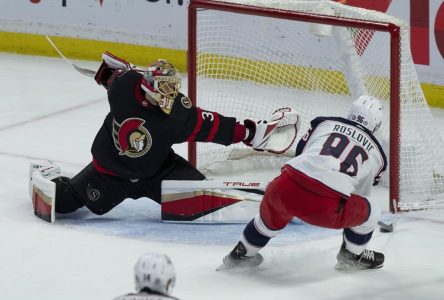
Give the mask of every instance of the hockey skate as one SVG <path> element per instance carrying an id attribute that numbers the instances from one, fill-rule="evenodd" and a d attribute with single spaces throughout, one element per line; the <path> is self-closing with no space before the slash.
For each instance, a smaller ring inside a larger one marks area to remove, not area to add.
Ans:
<path id="1" fill-rule="evenodd" d="M 343 243 L 339 252 L 337 256 L 338 263 L 336 264 L 335 269 L 340 270 L 350 270 L 371 269 L 375 269 L 383 267 L 384 259 L 384 255 L 379 252 L 369 250 L 365 250 L 359 255 L 354 254 L 345 248 L 345 243 Z"/>
<path id="2" fill-rule="evenodd" d="M 243 244 L 240 241 L 233 250 L 228 255 L 224 257 L 222 265 L 216 269 L 217 271 L 234 269 L 239 270 L 253 268 L 259 266 L 263 262 L 263 258 L 261 254 L 257 253 L 256 255 L 252 256 L 246 256 L 246 250 Z"/>

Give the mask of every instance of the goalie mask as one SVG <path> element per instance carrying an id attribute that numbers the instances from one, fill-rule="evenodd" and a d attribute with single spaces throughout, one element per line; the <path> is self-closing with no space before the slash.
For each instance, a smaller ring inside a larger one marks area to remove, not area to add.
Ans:
<path id="1" fill-rule="evenodd" d="M 168 256 L 161 254 L 148 253 L 141 256 L 136 263 L 135 268 L 135 280 L 136 290 L 139 292 L 143 290 L 147 290 L 167 295 L 171 295 L 173 289 L 175 284 L 176 274 L 172 263 Z"/>
<path id="2" fill-rule="evenodd" d="M 160 58 L 159 60 L 148 66 L 143 76 L 141 87 L 159 106 L 166 114 L 170 114 L 175 99 L 179 92 L 181 85 L 181 78 L 177 69 L 170 63 Z"/>
<path id="3" fill-rule="evenodd" d="M 364 95 L 353 101 L 350 111 L 347 116 L 347 119 L 358 123 L 364 126 L 370 131 L 374 134 L 380 127 L 382 122 L 383 116 L 383 106 L 382 101 L 374 97 L 366 95 Z"/>

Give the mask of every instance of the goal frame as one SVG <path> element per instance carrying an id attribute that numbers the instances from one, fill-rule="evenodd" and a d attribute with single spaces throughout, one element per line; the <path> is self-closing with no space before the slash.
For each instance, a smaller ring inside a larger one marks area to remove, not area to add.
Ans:
<path id="1" fill-rule="evenodd" d="M 251 15 L 322 24 L 345 27 L 352 27 L 389 33 L 390 37 L 390 131 L 389 183 L 389 202 L 390 211 L 394 212 L 398 210 L 398 205 L 400 192 L 399 188 L 400 174 L 399 162 L 400 158 L 400 65 L 401 43 L 400 27 L 393 23 L 389 23 L 368 21 L 332 16 L 311 14 L 280 9 L 261 7 L 209 0 L 190 0 L 188 11 L 188 59 L 187 63 L 188 71 L 188 95 L 194 106 L 197 105 L 196 101 L 197 97 L 196 76 L 196 64 L 197 50 L 196 46 L 197 28 L 197 11 L 200 9 L 209 9 L 241 14 Z M 196 165 L 197 157 L 196 142 L 189 142 L 188 147 L 188 159 L 191 164 Z"/>

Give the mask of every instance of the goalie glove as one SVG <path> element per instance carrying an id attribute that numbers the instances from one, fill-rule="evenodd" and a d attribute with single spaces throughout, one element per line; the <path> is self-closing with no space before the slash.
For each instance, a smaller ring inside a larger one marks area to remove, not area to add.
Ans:
<path id="1" fill-rule="evenodd" d="M 248 137 L 243 141 L 246 145 L 250 146 L 254 149 L 260 151 L 264 151 L 277 154 L 282 154 L 287 152 L 295 142 L 297 134 L 300 128 L 300 116 L 290 108 L 286 107 L 287 108 L 281 108 L 275 111 L 269 120 L 260 120 L 256 122 L 248 119 L 244 121 L 244 124 L 247 128 L 249 132 Z"/>
<path id="2" fill-rule="evenodd" d="M 145 70 L 122 59 L 121 59 L 114 55 L 106 51 L 102 55 L 103 61 L 95 75 L 94 79 L 98 84 L 108 88 L 114 78 L 120 74 L 129 70 L 134 70 L 143 73 Z"/>

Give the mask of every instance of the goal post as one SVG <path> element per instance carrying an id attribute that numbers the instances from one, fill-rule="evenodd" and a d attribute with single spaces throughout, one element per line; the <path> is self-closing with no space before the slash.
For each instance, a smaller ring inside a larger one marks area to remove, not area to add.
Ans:
<path id="1" fill-rule="evenodd" d="M 188 54 L 189 97 L 199 107 L 242 119 L 249 118 L 256 120 L 266 118 L 276 109 L 282 106 L 292 106 L 303 118 L 298 140 L 309 127 L 309 121 L 317 116 L 344 116 L 353 100 L 362 93 L 367 93 L 383 100 L 386 112 L 384 122 L 378 134 L 389 158 L 389 179 L 384 182 L 390 188 L 389 203 L 392 212 L 397 205 L 400 210 L 418 209 L 444 205 L 444 145 L 437 131 L 433 129 L 433 120 L 420 86 L 410 52 L 407 24 L 402 20 L 383 13 L 349 6 L 331 1 L 231 0 L 218 1 L 204 0 L 191 0 L 189 5 Z M 223 167 L 232 160 L 231 168 L 238 169 L 243 158 L 250 166 L 254 160 L 257 167 L 280 167 L 289 157 L 264 157 L 240 144 L 227 147 L 215 145 L 189 143 L 189 160 L 202 170 L 211 172 L 212 166 Z M 437 133 L 433 138 L 423 136 L 427 130 Z"/>

